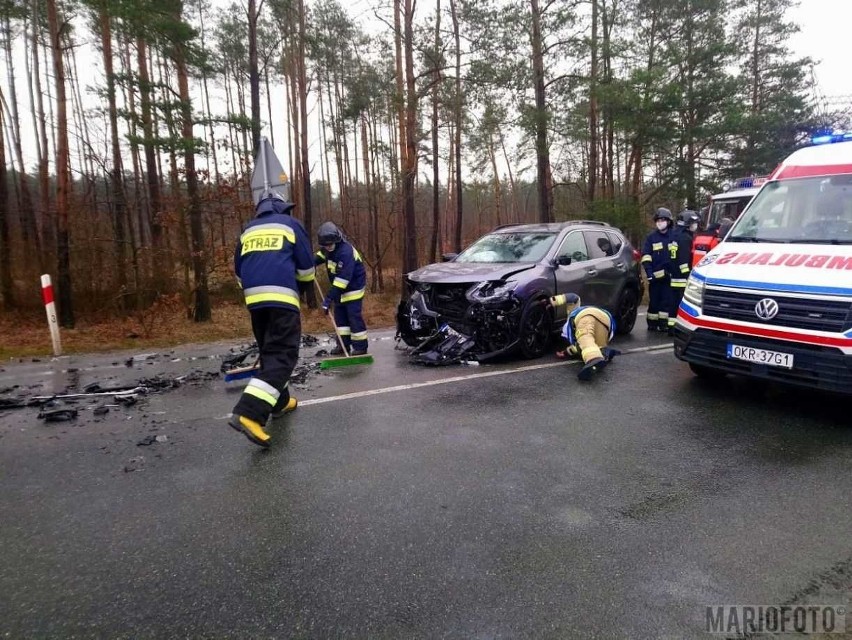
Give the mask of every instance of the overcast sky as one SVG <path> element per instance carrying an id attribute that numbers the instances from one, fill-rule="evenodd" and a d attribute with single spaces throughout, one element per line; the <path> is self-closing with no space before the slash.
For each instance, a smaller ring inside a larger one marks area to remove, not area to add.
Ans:
<path id="1" fill-rule="evenodd" d="M 802 0 L 799 6 L 791 11 L 790 19 L 800 25 L 802 31 L 791 40 L 791 47 L 799 56 L 809 56 L 820 63 L 816 68 L 816 75 L 821 92 L 824 96 L 852 95 L 852 75 L 849 64 L 852 51 L 852 20 L 852 2 L 848 0 Z"/>

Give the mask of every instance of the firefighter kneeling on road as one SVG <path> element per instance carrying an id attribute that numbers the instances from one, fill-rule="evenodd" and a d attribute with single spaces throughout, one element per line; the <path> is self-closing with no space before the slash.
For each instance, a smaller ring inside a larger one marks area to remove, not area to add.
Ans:
<path id="1" fill-rule="evenodd" d="M 580 380 L 587 381 L 602 370 L 620 352 L 608 346 L 615 333 L 615 322 L 610 313 L 603 309 L 592 306 L 581 306 L 579 295 L 572 293 L 555 295 L 548 300 L 551 307 L 566 305 L 568 316 L 561 335 L 568 342 L 568 346 L 564 352 L 557 352 L 557 356 L 562 357 L 568 355 L 582 358 L 584 366 L 577 375 Z"/>
<path id="2" fill-rule="evenodd" d="M 361 255 L 350 243 L 346 241 L 338 227 L 333 222 L 324 222 L 318 230 L 318 242 L 322 249 L 315 256 L 315 265 L 326 264 L 329 279 L 331 286 L 322 303 L 323 310 L 328 314 L 330 306 L 334 305 L 334 319 L 337 326 L 337 331 L 349 355 L 363 355 L 367 353 L 368 347 L 367 329 L 362 313 L 362 307 L 366 284 L 366 272 Z M 329 355 L 346 355 L 338 344 Z"/>
<path id="3" fill-rule="evenodd" d="M 316 276 L 310 240 L 301 223 L 289 215 L 294 205 L 277 194 L 268 194 L 258 202 L 256 217 L 248 223 L 238 241 L 235 254 L 235 273 L 242 288 L 251 318 L 252 329 L 259 348 L 260 370 L 248 383 L 230 417 L 228 424 L 258 446 L 269 447 L 270 437 L 263 429 L 270 416 L 277 417 L 297 409 L 297 400 L 289 395 L 289 380 L 298 359 L 301 335 L 300 296 L 299 290 L 310 286 Z"/>

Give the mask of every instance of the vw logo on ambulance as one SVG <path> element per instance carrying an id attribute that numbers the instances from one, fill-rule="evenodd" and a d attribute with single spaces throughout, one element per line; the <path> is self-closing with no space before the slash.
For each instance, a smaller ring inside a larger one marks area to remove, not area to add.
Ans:
<path id="1" fill-rule="evenodd" d="M 757 317 L 763 320 L 768 321 L 774 318 L 779 313 L 779 305 L 773 298 L 764 298 L 756 303 L 754 311 Z"/>

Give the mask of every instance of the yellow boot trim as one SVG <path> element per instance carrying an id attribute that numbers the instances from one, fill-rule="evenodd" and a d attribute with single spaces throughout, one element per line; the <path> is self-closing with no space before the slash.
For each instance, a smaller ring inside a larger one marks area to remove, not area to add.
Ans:
<path id="1" fill-rule="evenodd" d="M 233 416 L 229 422 L 231 427 L 241 432 L 251 441 L 256 444 L 263 447 L 268 447 L 271 438 L 263 429 L 259 423 L 243 416 Z"/>

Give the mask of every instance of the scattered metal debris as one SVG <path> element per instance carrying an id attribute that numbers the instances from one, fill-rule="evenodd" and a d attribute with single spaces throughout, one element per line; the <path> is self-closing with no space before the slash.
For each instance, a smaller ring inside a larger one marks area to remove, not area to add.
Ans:
<path id="1" fill-rule="evenodd" d="M 137 446 L 148 446 L 152 445 L 156 443 L 163 443 L 168 441 L 168 437 L 165 435 L 148 435 L 138 442 L 137 441 Z"/>
<path id="2" fill-rule="evenodd" d="M 110 410 L 110 407 L 106 405 L 99 405 L 93 409 L 93 414 L 98 416 L 107 414 Z"/>
<path id="3" fill-rule="evenodd" d="M 412 362 L 434 366 L 443 366 L 462 363 L 468 364 L 476 361 L 476 341 L 471 337 L 455 330 L 445 324 L 441 328 L 418 345 L 410 352 L 409 356 Z"/>

